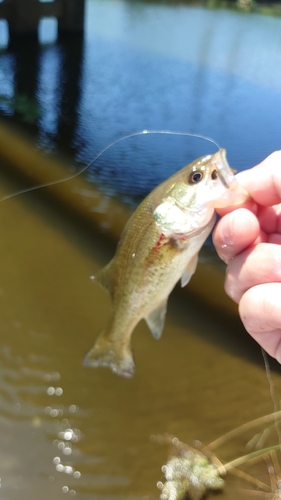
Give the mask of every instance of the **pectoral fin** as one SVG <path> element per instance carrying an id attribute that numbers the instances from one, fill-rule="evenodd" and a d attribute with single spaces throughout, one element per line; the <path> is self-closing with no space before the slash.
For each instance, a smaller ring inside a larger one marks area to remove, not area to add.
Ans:
<path id="1" fill-rule="evenodd" d="M 181 287 L 183 287 L 187 285 L 190 280 L 191 277 L 194 273 L 196 269 L 198 260 L 198 254 L 195 254 L 188 263 L 181 277 Z"/>
<path id="2" fill-rule="evenodd" d="M 155 339 L 159 339 L 161 336 L 164 326 L 167 307 L 167 299 L 165 299 L 162 303 L 145 318 L 145 320 L 152 334 Z"/>

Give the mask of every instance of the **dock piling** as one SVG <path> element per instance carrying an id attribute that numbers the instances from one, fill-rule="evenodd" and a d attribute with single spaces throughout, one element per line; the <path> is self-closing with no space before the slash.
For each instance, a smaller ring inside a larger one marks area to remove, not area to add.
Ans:
<path id="1" fill-rule="evenodd" d="M 58 19 L 58 35 L 79 34 L 83 33 L 84 27 L 84 22 L 85 0 L 58 0 L 42 2 L 38 0 L 4 0 L 0 5 L 0 19 L 4 19 L 8 22 L 10 38 L 21 36 L 38 36 L 38 26 L 41 18 L 54 17 Z"/>

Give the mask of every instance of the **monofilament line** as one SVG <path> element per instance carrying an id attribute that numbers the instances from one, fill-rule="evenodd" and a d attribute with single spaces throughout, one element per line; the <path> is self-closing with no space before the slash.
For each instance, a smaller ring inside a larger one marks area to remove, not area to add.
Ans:
<path id="1" fill-rule="evenodd" d="M 270 369 L 268 356 L 264 349 L 262 347 L 261 350 L 264 362 L 266 374 L 268 380 L 272 402 L 273 402 L 274 412 L 276 414 L 275 421 L 275 427 L 279 442 L 279 446 L 281 450 L 281 435 L 280 422 L 277 417 L 277 413 L 279 409 L 279 405 L 278 405 L 276 396 L 274 383 L 271 375 L 271 371 Z"/>
<path id="2" fill-rule="evenodd" d="M 47 182 L 40 185 L 22 189 L 14 193 L 7 195 L 0 199 L 0 202 L 2 202 L 12 198 L 16 196 L 40 189 L 53 186 L 65 182 L 69 181 L 77 177 L 87 171 L 98 159 L 102 155 L 108 150 L 115 145 L 125 140 L 136 136 L 153 134 L 156 135 L 164 135 L 187 136 L 205 140 L 211 143 L 219 149 L 221 148 L 218 143 L 210 137 L 195 133 L 177 131 L 165 130 L 144 130 L 136 132 L 124 136 L 114 141 L 109 144 L 96 155 L 95 158 L 78 172 L 59 180 Z"/>

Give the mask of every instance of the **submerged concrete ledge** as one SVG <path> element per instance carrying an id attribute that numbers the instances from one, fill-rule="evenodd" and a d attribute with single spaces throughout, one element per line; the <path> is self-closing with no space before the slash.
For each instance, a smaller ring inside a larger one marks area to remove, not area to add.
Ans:
<path id="1" fill-rule="evenodd" d="M 6 168 L 4 173 L 20 182 L 23 189 L 58 182 L 60 183 L 47 186 L 41 188 L 42 192 L 50 197 L 50 201 L 59 202 L 70 211 L 81 217 L 95 226 L 102 232 L 108 234 L 112 239 L 117 240 L 129 215 L 128 209 L 117 200 L 103 193 L 93 185 L 85 181 L 82 175 L 74 176 L 79 170 L 73 165 L 60 155 L 48 154 L 39 149 L 30 137 L 24 135 L 22 131 L 18 132 L 15 128 L 7 125 L 0 121 L 0 156 L 9 163 L 9 172 Z M 3 166 L 0 162 L 0 168 L 3 172 Z"/>
<path id="2" fill-rule="evenodd" d="M 130 215 L 129 209 L 117 199 L 103 193 L 94 185 L 89 183 L 81 176 L 74 177 L 73 169 L 70 168 L 71 164 L 61 156 L 48 154 L 39 149 L 29 137 L 25 136 L 15 128 L 2 122 L 0 124 L 0 170 L 8 177 L 15 179 L 22 185 L 22 189 L 29 187 L 61 181 L 57 184 L 44 187 L 44 197 L 51 203 L 63 206 L 65 210 L 86 222 L 116 243 Z M 208 258 L 209 252 L 202 250 L 207 257 L 202 259 L 206 262 L 199 262 L 196 272 L 187 287 L 183 290 L 192 295 L 214 311 L 237 317 L 237 306 L 225 294 L 223 285 L 224 281 L 224 274 L 223 267 L 217 262 Z M 1 157 L 9 164 L 9 172 L 1 162 Z"/>

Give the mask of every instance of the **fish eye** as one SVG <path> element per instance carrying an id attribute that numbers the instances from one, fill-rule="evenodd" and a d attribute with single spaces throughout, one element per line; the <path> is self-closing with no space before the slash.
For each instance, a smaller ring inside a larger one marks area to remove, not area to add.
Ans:
<path id="1" fill-rule="evenodd" d="M 211 176 L 212 180 L 214 180 L 218 178 L 218 173 L 216 169 L 212 171 Z"/>
<path id="2" fill-rule="evenodd" d="M 189 176 L 189 180 L 188 178 L 189 183 L 193 183 L 191 184 L 197 183 L 201 181 L 203 177 L 203 173 L 200 171 L 193 171 Z"/>

